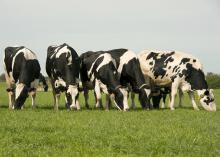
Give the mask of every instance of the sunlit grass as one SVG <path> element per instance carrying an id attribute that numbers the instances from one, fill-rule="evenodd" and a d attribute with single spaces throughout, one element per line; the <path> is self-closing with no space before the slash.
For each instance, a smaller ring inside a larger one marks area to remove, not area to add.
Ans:
<path id="1" fill-rule="evenodd" d="M 53 110 L 53 101 L 51 92 L 39 92 L 37 96 L 37 109 L 32 111 L 29 98 L 26 103 L 25 109 L 20 111 L 12 111 L 8 110 L 8 97 L 5 88 L 5 83 L 0 83 L 0 116 L 1 120 L 0 127 L 0 156 L 184 156 L 220 156 L 220 111 L 213 113 L 205 111 L 201 108 L 201 111 L 194 111 L 191 106 L 187 96 L 184 99 L 184 108 L 176 108 L 175 112 L 168 109 L 161 110 L 143 111 L 137 101 L 138 106 L 137 110 L 132 110 L 128 112 L 123 112 L 113 109 L 108 112 L 104 110 L 85 110 L 82 94 L 80 97 L 80 102 L 82 107 L 82 111 L 66 111 L 63 98 L 58 112 Z M 215 91 L 217 106 L 220 102 L 219 96 L 220 90 Z M 94 98 L 91 91 L 90 107 L 94 107 Z"/>

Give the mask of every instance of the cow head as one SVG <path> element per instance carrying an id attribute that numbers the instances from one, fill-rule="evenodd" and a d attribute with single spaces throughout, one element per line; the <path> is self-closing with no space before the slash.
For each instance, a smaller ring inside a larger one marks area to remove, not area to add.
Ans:
<path id="1" fill-rule="evenodd" d="M 200 102 L 203 108 L 208 111 L 216 111 L 216 103 L 215 105 L 213 90 L 211 89 L 209 90 L 200 90 L 199 89 L 198 94 L 200 97 Z"/>
<path id="2" fill-rule="evenodd" d="M 16 87 L 15 94 L 15 98 L 16 96 L 15 100 L 15 104 L 14 109 L 21 109 L 21 108 L 23 105 L 25 101 L 28 96 L 28 90 L 27 86 L 22 83 L 19 83 Z"/>
<path id="3" fill-rule="evenodd" d="M 128 93 L 126 89 L 119 87 L 118 87 L 114 90 L 112 99 L 113 99 L 115 104 L 119 110 L 123 110 L 125 111 L 129 109 L 128 104 L 128 100 L 127 102 L 128 97 Z"/>
<path id="4" fill-rule="evenodd" d="M 79 95 L 78 88 L 78 86 L 76 85 L 69 85 L 67 88 L 66 95 L 67 107 L 71 109 L 78 109 L 80 108 L 77 108 L 76 101 Z"/>
<path id="5" fill-rule="evenodd" d="M 151 92 L 151 90 L 143 87 L 144 88 L 140 88 L 139 91 L 139 100 L 142 107 L 143 108 L 150 109 L 151 105 L 150 102 L 150 97 L 149 99 Z"/>

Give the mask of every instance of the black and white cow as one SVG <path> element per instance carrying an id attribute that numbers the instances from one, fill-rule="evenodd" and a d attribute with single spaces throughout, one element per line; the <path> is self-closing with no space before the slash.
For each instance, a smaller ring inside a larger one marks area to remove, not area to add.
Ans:
<path id="1" fill-rule="evenodd" d="M 23 46 L 19 46 L 21 47 L 9 47 L 5 48 L 4 64 L 6 81 L 8 86 L 7 91 L 9 95 L 9 108 L 12 109 L 21 109 L 25 101 L 28 96 L 28 92 L 31 95 L 32 99 L 32 107 L 35 108 L 35 104 L 36 90 L 37 87 L 39 82 L 40 72 L 41 69 L 35 53 Z"/>
<path id="2" fill-rule="evenodd" d="M 141 104 L 142 108 L 150 108 L 150 103 L 149 98 L 151 91 L 149 85 L 146 84 L 144 76 L 141 70 L 139 61 L 135 53 L 130 50 L 126 49 L 116 49 L 112 50 L 106 51 L 101 51 L 99 52 L 111 54 L 112 58 L 116 61 L 116 67 L 119 74 L 120 80 L 121 85 L 124 87 L 131 87 L 132 91 L 139 94 L 139 100 Z M 132 101 L 132 107 L 135 107 L 135 105 L 134 101 Z M 135 100 L 134 99 L 134 95 L 132 95 L 132 100 Z"/>
<path id="3" fill-rule="evenodd" d="M 58 110 L 60 96 L 61 92 L 65 92 L 66 107 L 69 109 L 74 109 L 75 107 L 78 111 L 80 108 L 78 98 L 79 94 L 78 89 L 79 71 L 80 65 L 80 59 L 78 55 L 74 49 L 65 43 L 59 46 L 49 46 L 47 50 L 46 71 L 51 81 L 52 88 L 54 97 L 54 110 Z"/>
<path id="4" fill-rule="evenodd" d="M 96 107 L 99 107 L 101 104 L 101 92 L 103 92 L 108 95 L 112 95 L 112 97 L 118 109 L 127 111 L 126 110 L 130 107 L 128 107 L 127 96 L 127 90 L 123 89 L 120 83 L 119 75 L 115 66 L 115 62 L 111 55 L 107 53 L 89 51 L 85 53 L 80 56 L 81 60 L 81 68 L 80 75 L 84 92 L 86 106 L 88 106 L 88 89 L 91 84 L 91 82 L 94 89 L 96 100 Z"/>
<path id="5" fill-rule="evenodd" d="M 194 110 L 198 110 L 195 100 L 194 95 L 194 91 L 197 91 L 197 93 L 200 98 L 200 102 L 204 109 L 211 111 L 216 111 L 216 105 L 214 101 L 214 96 L 212 90 L 208 89 L 208 87 L 203 70 L 202 65 L 199 60 L 192 56 L 188 54 L 183 53 L 174 51 L 153 51 L 143 50 L 138 56 L 141 66 L 142 71 L 146 77 L 150 77 L 156 85 L 166 87 L 171 87 L 171 96 L 170 109 L 174 111 L 174 103 L 175 97 L 178 91 L 178 88 L 181 92 L 187 91 L 190 97 Z M 182 98 L 182 93 L 180 96 L 180 101 Z"/>

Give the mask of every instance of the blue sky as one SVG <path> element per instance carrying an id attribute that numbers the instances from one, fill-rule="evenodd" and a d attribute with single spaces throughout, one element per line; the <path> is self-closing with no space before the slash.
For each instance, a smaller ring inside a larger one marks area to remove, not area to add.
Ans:
<path id="1" fill-rule="evenodd" d="M 210 71 L 220 73 L 220 67 L 218 63 L 220 63 L 220 2 L 217 0 L 139 0 L 132 1 L 126 0 L 94 0 L 90 1 L 80 0 L 19 0 L 1 0 L 0 5 L 0 39 L 1 59 L 6 46 L 23 45 L 33 50 L 37 55 L 40 61 L 43 73 L 45 73 L 45 64 L 47 47 L 52 44 L 60 44 L 65 42 L 72 46 L 79 54 L 89 50 L 107 50 L 117 48 L 127 48 L 132 50 L 137 53 L 144 49 L 172 50 L 176 50 L 190 53 L 200 59 L 204 66 L 206 72 Z M 0 65 L 0 72 L 3 73 L 3 67 Z"/>

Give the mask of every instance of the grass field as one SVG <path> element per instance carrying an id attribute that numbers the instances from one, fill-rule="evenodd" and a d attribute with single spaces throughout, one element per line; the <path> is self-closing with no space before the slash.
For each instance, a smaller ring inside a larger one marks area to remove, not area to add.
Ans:
<path id="1" fill-rule="evenodd" d="M 83 97 L 80 96 L 82 111 L 67 111 L 64 107 L 64 100 L 58 112 L 53 111 L 52 98 L 52 93 L 47 93 L 39 92 L 37 98 L 37 109 L 32 111 L 29 98 L 26 104 L 25 109 L 20 111 L 8 111 L 8 97 L 5 91 L 5 84 L 1 83 L 0 86 L 0 142 L 0 156 L 91 156 L 168 156 L 194 156 L 204 157 L 213 156 L 220 156 L 220 113 L 218 109 L 215 113 L 208 112 L 201 109 L 201 111 L 194 111 L 191 106 L 187 96 L 184 99 L 184 108 L 176 108 L 175 112 L 167 109 L 161 110 L 142 111 L 138 105 L 138 109 L 127 112 L 121 112 L 113 109 L 108 112 L 103 110 L 86 110 L 84 107 Z M 220 104 L 220 90 L 215 91 L 217 105 Z M 94 107 L 94 100 L 91 96 L 91 106 Z"/>

